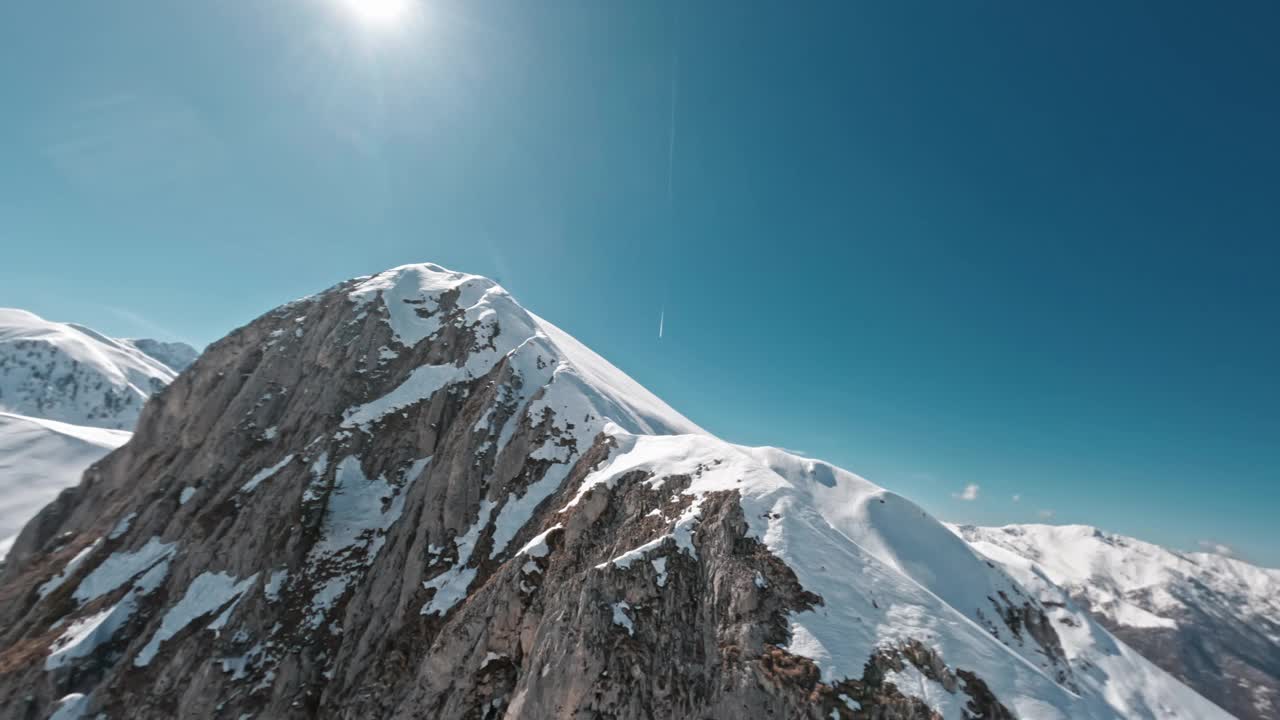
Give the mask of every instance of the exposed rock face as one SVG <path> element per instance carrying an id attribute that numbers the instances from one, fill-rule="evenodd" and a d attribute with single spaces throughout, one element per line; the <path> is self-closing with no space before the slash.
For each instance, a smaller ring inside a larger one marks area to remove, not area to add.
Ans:
<path id="1" fill-rule="evenodd" d="M 1001 528 L 958 527 L 956 531 L 993 559 L 1032 562 L 1038 570 L 1067 591 L 1074 602 L 1086 609 L 1115 635 L 1150 660 L 1242 720 L 1273 720 L 1280 717 L 1280 571 L 1256 567 L 1235 559 L 1208 553 L 1178 553 L 1149 543 L 1084 526 L 1013 525 Z"/>
<path id="2" fill-rule="evenodd" d="M 714 439 L 549 323 L 526 312 L 490 281 L 422 264 L 359 279 L 275 310 L 208 348 L 195 365 L 148 403 L 132 441 L 97 464 L 22 531 L 0 576 L 0 718 L 45 718 L 55 709 L 114 718 L 803 718 L 1220 717 L 1216 709 L 1165 675 L 1136 664 L 1092 621 L 1046 605 L 912 504 L 838 468 L 768 448 L 742 448 Z M 1082 634 L 1063 644 L 1064 617 Z M 1115 688 L 1119 675 L 1147 681 Z"/>

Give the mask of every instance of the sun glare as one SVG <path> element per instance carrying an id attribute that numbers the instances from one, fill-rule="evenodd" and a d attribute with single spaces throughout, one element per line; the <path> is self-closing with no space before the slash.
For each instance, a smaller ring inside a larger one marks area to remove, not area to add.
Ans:
<path id="1" fill-rule="evenodd" d="M 357 18 L 366 25 L 377 27 L 385 27 L 392 26 L 403 20 L 410 10 L 414 0 L 346 0 L 346 4 Z"/>

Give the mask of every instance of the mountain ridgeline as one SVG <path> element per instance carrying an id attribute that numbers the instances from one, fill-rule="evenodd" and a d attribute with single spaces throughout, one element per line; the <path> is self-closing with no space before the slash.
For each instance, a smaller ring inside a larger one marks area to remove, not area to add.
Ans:
<path id="1" fill-rule="evenodd" d="M 492 281 L 424 263 L 353 280 L 276 309 L 209 347 L 191 367 L 147 402 L 131 441 L 99 462 L 24 528 L 0 575 L 0 718 L 534 718 L 1224 718 L 1228 715 L 1116 639 L 1066 593 L 1047 600 L 908 500 L 831 465 L 776 449 L 738 447 L 711 436 L 559 329 L 527 311 Z"/>

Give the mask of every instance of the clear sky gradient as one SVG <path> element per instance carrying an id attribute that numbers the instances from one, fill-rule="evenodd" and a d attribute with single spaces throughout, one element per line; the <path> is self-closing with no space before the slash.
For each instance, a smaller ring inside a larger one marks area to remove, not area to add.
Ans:
<path id="1" fill-rule="evenodd" d="M 965 522 L 1082 522 L 1185 549 L 1223 542 L 1253 561 L 1280 567 L 1280 92 L 1280 6 L 1272 2 L 1195 3 L 831 2 L 423 2 L 390 23 L 362 19 L 342 0 L 0 4 L 0 303 L 122 334 L 209 342 L 276 305 L 351 276 L 424 260 L 497 278 L 527 306 L 575 334 L 704 427 L 738 443 L 779 445 L 831 460 L 915 500 L 943 519 Z"/>

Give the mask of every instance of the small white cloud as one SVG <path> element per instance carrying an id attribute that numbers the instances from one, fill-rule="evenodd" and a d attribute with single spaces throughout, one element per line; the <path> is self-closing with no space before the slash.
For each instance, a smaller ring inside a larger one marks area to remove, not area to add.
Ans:
<path id="1" fill-rule="evenodd" d="M 1018 503 L 1020 502 L 1022 498 L 1021 494 L 1015 494 L 1011 496 L 1014 503 Z"/>
<path id="2" fill-rule="evenodd" d="M 978 498 L 980 488 L 978 484 L 971 483 L 966 485 L 960 493 L 953 493 L 952 496 L 957 499 L 965 501 L 973 501 Z"/>
<path id="3" fill-rule="evenodd" d="M 1225 544 L 1210 540 L 1200 540 L 1198 543 L 1201 549 L 1207 552 L 1213 553 L 1229 557 L 1237 557 L 1235 549 Z"/>
<path id="4" fill-rule="evenodd" d="M 1055 510 L 1047 509 L 1043 509 L 1038 511 L 1038 516 L 1042 519 L 1048 520 L 1054 518 L 1056 514 Z"/>

